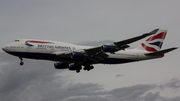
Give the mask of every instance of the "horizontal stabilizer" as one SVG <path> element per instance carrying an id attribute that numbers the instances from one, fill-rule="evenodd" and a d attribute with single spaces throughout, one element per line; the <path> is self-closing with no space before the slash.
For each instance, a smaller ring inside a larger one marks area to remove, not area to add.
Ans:
<path id="1" fill-rule="evenodd" d="M 152 56 L 156 56 L 164 54 L 174 50 L 178 48 L 179 47 L 173 47 L 175 48 L 171 48 L 167 49 L 154 52 L 145 54 L 145 55 Z"/>

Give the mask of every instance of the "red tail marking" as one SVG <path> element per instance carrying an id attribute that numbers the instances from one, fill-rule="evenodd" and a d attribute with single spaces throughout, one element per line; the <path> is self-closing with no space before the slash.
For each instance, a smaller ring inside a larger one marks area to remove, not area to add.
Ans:
<path id="1" fill-rule="evenodd" d="M 166 32 L 162 32 L 158 34 L 147 39 L 146 41 L 152 41 L 156 39 L 165 39 L 165 37 L 167 33 Z"/>
<path id="2" fill-rule="evenodd" d="M 147 46 L 143 43 L 141 44 L 144 49 L 150 52 L 156 52 L 157 50 L 151 47 Z"/>
<path id="3" fill-rule="evenodd" d="M 26 43 L 30 42 L 31 43 L 51 43 L 51 42 L 39 41 L 29 40 L 24 43 Z"/>

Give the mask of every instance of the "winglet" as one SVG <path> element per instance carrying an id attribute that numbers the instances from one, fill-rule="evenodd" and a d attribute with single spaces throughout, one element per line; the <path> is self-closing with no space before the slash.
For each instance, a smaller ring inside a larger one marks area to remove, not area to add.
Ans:
<path id="1" fill-rule="evenodd" d="M 148 53 L 144 55 L 150 56 L 153 56 L 164 55 L 164 54 L 174 50 L 178 48 L 179 47 L 173 47 L 175 48 L 171 48 L 163 50 L 157 51 L 152 53 Z"/>
<path id="2" fill-rule="evenodd" d="M 145 37 L 155 34 L 160 30 L 158 29 L 156 29 L 148 33 L 143 34 L 144 38 Z"/>
<path id="3" fill-rule="evenodd" d="M 156 34 L 156 32 L 160 29 L 156 29 L 150 32 L 148 33 L 151 34 Z"/>

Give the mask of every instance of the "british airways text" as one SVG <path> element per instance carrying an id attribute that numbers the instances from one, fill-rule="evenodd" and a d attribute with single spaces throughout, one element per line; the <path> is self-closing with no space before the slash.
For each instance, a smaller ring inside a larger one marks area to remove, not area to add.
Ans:
<path id="1" fill-rule="evenodd" d="M 53 48 L 65 50 L 71 50 L 71 47 L 62 46 L 58 46 L 48 45 L 38 45 L 38 48 Z"/>

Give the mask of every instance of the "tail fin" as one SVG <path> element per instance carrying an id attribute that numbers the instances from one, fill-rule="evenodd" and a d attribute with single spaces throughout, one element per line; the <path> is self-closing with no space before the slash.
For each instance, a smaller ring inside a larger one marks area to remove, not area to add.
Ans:
<path id="1" fill-rule="evenodd" d="M 167 30 L 161 30 L 159 29 L 156 33 L 156 34 L 151 36 L 144 42 L 138 47 L 136 48 L 140 50 L 145 50 L 149 52 L 155 52 L 160 50 L 163 44 L 163 42 L 166 36 L 167 32 Z"/>

